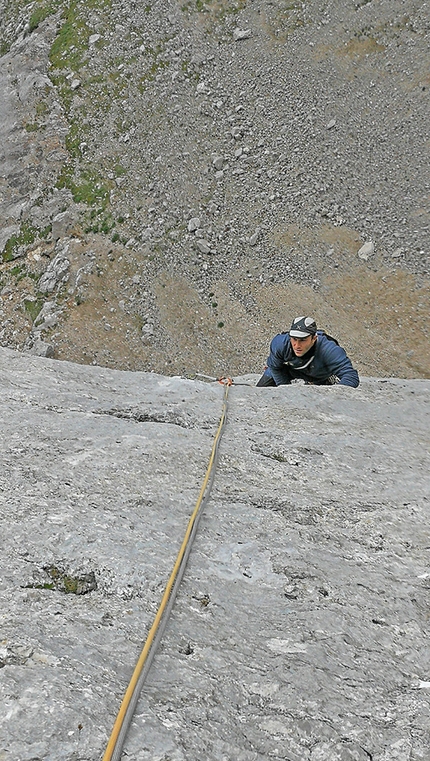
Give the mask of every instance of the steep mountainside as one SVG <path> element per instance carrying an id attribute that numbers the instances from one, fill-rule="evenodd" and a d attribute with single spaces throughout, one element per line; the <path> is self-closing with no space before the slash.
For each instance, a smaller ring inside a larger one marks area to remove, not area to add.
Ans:
<path id="1" fill-rule="evenodd" d="M 4 346 L 83 363 L 174 374 L 259 372 L 273 334 L 288 327 L 295 314 L 314 313 L 320 325 L 339 338 L 362 374 L 429 378 L 428 199 L 429 48 L 427 3 L 420 0 L 151 0 L 145 3 L 111 0 L 0 0 L 0 157 L 0 342 Z"/>

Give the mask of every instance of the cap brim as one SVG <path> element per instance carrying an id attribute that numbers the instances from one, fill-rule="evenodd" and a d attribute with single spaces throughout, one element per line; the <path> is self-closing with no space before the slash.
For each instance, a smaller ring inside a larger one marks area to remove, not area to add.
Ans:
<path id="1" fill-rule="evenodd" d="M 290 330 L 289 332 L 290 336 L 299 338 L 303 338 L 308 337 L 315 334 L 312 333 L 295 330 Z"/>

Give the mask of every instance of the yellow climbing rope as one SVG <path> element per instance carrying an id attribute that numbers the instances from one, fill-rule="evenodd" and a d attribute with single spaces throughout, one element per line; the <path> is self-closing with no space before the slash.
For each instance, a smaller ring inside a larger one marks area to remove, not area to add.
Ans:
<path id="1" fill-rule="evenodd" d="M 203 502 L 208 499 L 214 475 L 214 465 L 216 461 L 219 444 L 227 415 L 227 403 L 229 387 L 234 383 L 230 378 L 223 378 L 218 380 L 224 384 L 224 392 L 222 412 L 215 436 L 207 469 L 195 507 L 190 517 L 184 538 L 168 581 L 159 607 L 124 696 L 103 757 L 103 761 L 119 761 L 125 739 L 143 683 L 147 674 L 168 619 L 186 564 L 197 528 L 199 515 Z"/>

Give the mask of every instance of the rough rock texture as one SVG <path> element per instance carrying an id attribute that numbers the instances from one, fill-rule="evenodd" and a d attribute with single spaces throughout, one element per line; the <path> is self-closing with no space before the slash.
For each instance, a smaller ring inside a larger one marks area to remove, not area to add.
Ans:
<path id="1" fill-rule="evenodd" d="M 428 100 L 429 84 L 428 5 L 422 0 L 156 0 L 138 4 L 128 0 L 84 0 L 26 4 L 21 0 L 0 0 L 0 161 L 0 344 L 28 352 L 45 343 L 53 357 L 126 369 L 150 370 L 169 374 L 258 372 L 266 357 L 269 340 L 297 314 L 314 313 L 321 325 L 341 340 L 363 374 L 429 378 L 428 319 Z M 47 300 L 57 322 L 34 323 Z"/>
<path id="2" fill-rule="evenodd" d="M 263 761 L 278 758 L 288 761 L 428 761 L 430 742 L 430 680 L 428 646 L 429 557 L 428 448 L 428 380 L 363 379 L 360 388 L 293 386 L 258 390 L 251 374 L 230 389 L 228 419 L 212 494 L 202 517 L 185 579 L 126 742 L 124 758 L 134 761 Z M 157 607 L 201 486 L 221 410 L 223 390 L 220 384 L 57 362 L 0 349 L 1 507 L 0 761 L 100 761 L 122 697 Z"/>

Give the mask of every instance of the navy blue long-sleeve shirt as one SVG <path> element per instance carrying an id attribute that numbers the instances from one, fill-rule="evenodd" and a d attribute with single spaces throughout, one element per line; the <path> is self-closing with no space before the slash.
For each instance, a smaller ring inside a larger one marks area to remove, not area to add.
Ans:
<path id="1" fill-rule="evenodd" d="M 266 373 L 272 376 L 277 386 L 291 383 L 292 379 L 299 378 L 311 383 L 322 383 L 332 376 L 336 376 L 340 384 L 356 388 L 359 384 L 359 377 L 344 349 L 328 337 L 321 331 L 317 331 L 317 340 L 311 349 L 303 356 L 297 357 L 292 350 L 289 333 L 283 333 L 276 335 L 273 339 L 270 346 L 270 355 L 267 361 L 267 368 Z"/>

